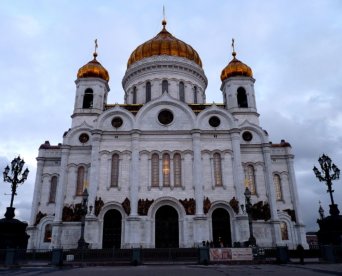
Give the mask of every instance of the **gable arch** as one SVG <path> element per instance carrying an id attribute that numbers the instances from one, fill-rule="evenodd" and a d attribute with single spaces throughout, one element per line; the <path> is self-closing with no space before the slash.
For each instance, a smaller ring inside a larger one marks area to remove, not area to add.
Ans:
<path id="1" fill-rule="evenodd" d="M 127 110 L 117 105 L 113 108 L 108 110 L 101 114 L 97 120 L 97 123 L 95 128 L 102 130 L 112 131 L 121 130 L 127 131 L 132 129 L 134 125 L 135 119 L 133 114 Z M 121 117 L 123 121 L 123 122 L 122 126 L 117 129 L 113 127 L 111 122 L 114 117 L 117 117 L 115 116 Z"/>
<path id="2" fill-rule="evenodd" d="M 196 128 L 203 129 L 213 129 L 213 127 L 208 123 L 209 119 L 213 116 L 217 116 L 220 120 L 221 121 L 219 126 L 214 129 L 221 130 L 219 129 L 225 130 L 229 129 L 236 128 L 236 120 L 227 110 L 220 108 L 218 108 L 214 103 L 211 107 L 200 112 L 197 117 L 196 124 Z"/>

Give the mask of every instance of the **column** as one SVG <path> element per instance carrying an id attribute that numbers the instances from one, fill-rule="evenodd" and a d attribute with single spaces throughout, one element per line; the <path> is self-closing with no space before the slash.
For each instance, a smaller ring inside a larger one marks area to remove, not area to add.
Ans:
<path id="1" fill-rule="evenodd" d="M 34 192 L 33 197 L 31 215 L 30 220 L 30 224 L 28 225 L 33 226 L 35 223 L 35 221 L 38 210 L 38 204 L 40 201 L 42 186 L 42 178 L 44 163 L 44 158 L 40 157 L 38 157 L 37 160 L 37 168 L 35 184 Z"/>
<path id="2" fill-rule="evenodd" d="M 265 183 L 268 201 L 270 209 L 271 217 L 272 229 L 273 243 L 276 245 L 281 245 L 282 243 L 280 228 L 280 224 L 277 212 L 277 207 L 276 200 L 275 189 L 273 181 L 273 173 L 271 169 L 272 168 L 271 157 L 271 145 L 267 143 L 264 144 L 262 144 L 262 148 L 265 166 L 265 179 L 266 183 Z"/>
<path id="3" fill-rule="evenodd" d="M 132 134 L 131 155 L 131 171 L 130 176 L 131 174 L 130 181 L 130 196 L 131 212 L 130 216 L 137 216 L 138 214 L 138 210 L 137 205 L 138 201 L 139 179 L 140 170 L 139 157 L 139 138 L 140 134 L 137 130 Z"/>
<path id="4" fill-rule="evenodd" d="M 53 224 L 52 234 L 52 238 L 51 247 L 56 248 L 60 248 L 61 246 L 62 219 L 62 215 L 64 203 L 64 199 L 66 186 L 67 182 L 67 175 L 68 171 L 67 167 L 70 149 L 70 146 L 62 145 L 61 148 L 62 149 L 61 156 L 61 161 L 59 178 L 57 190 L 55 209 L 55 216 Z"/>
<path id="5" fill-rule="evenodd" d="M 231 133 L 232 144 L 233 154 L 233 173 L 234 185 L 236 190 L 236 194 L 237 200 L 238 200 L 240 205 L 245 203 L 244 190 L 244 173 L 242 167 L 241 157 L 240 140 L 240 131 L 237 129 L 233 129 Z"/>
<path id="6" fill-rule="evenodd" d="M 95 199 L 99 182 L 99 168 L 100 170 L 99 161 L 100 163 L 99 155 L 101 136 L 101 131 L 99 130 L 96 130 L 92 131 L 92 143 L 91 160 L 90 175 L 88 191 L 89 195 L 88 200 L 88 206 L 95 206 Z M 110 170 L 109 172 L 106 173 L 110 173 Z"/>
<path id="7" fill-rule="evenodd" d="M 203 214 L 203 204 L 204 196 L 203 192 L 202 175 L 202 169 L 201 152 L 200 135 L 200 131 L 198 130 L 194 130 L 192 134 L 193 146 L 193 181 L 195 189 L 196 212 L 197 217 L 198 216 L 202 216 Z"/>

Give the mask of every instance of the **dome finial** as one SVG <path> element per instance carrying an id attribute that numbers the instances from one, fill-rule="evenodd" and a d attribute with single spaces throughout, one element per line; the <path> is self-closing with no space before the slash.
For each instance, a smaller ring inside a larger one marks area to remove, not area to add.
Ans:
<path id="1" fill-rule="evenodd" d="M 95 39 L 94 43 L 95 41 L 95 49 L 93 55 L 95 60 L 97 56 L 97 47 L 98 49 L 97 39 Z"/>
<path id="2" fill-rule="evenodd" d="M 164 30 L 167 23 L 165 13 L 165 7 L 163 4 L 163 18 L 162 23 Z"/>
<path id="3" fill-rule="evenodd" d="M 232 45 L 231 43 L 232 49 L 232 55 L 235 59 L 236 54 L 235 49 L 235 41 L 233 37 L 232 39 Z"/>

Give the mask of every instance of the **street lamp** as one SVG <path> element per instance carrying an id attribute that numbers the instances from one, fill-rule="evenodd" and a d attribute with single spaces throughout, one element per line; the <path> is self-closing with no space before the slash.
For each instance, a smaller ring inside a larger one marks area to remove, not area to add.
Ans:
<path id="1" fill-rule="evenodd" d="M 330 209 L 329 213 L 332 215 L 339 215 L 340 212 L 338 208 L 337 204 L 334 203 L 333 194 L 334 190 L 332 190 L 332 181 L 338 179 L 339 179 L 340 171 L 338 167 L 334 164 L 333 165 L 332 161 L 329 156 L 323 154 L 318 160 L 319 163 L 321 168 L 321 172 L 314 166 L 313 170 L 316 176 L 320 182 L 325 182 L 327 186 L 328 187 L 327 192 L 329 192 L 331 201 Z"/>
<path id="2" fill-rule="evenodd" d="M 256 244 L 256 240 L 254 236 L 253 235 L 252 215 L 252 205 L 250 199 L 251 201 L 251 193 L 247 186 L 244 193 L 245 197 L 245 203 L 246 211 L 248 215 L 249 226 L 250 236 L 248 242 L 249 240 L 249 245 L 255 246 Z"/>
<path id="3" fill-rule="evenodd" d="M 82 199 L 81 214 L 82 215 L 81 220 L 81 236 L 79 240 L 78 241 L 78 249 L 84 249 L 88 248 L 88 243 L 85 242 L 84 235 L 85 221 L 85 217 L 87 213 L 88 208 L 87 206 L 88 202 L 88 198 L 89 194 L 88 193 L 87 188 L 85 188 L 82 195 Z"/>
<path id="4" fill-rule="evenodd" d="M 16 208 L 13 208 L 14 195 L 16 195 L 16 191 L 19 184 L 23 184 L 27 179 L 29 172 L 28 168 L 26 168 L 23 173 L 22 170 L 25 163 L 23 159 L 21 159 L 19 155 L 18 157 L 13 159 L 11 163 L 11 168 L 7 165 L 4 170 L 3 175 L 4 182 L 8 182 L 11 183 L 11 191 L 12 189 L 10 207 L 7 207 L 7 210 L 5 216 L 7 219 L 11 219 L 15 217 L 14 210 Z"/>

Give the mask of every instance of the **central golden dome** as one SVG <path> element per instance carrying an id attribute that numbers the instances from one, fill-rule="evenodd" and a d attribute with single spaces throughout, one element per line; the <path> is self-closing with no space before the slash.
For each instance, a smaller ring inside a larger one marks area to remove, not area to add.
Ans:
<path id="1" fill-rule="evenodd" d="M 127 67 L 138 61 L 149 57 L 163 55 L 182 57 L 193 61 L 201 67 L 202 67 L 202 63 L 200 58 L 197 52 L 189 45 L 173 36 L 173 35 L 166 30 L 166 21 L 164 20 L 162 21 L 163 29 L 155 37 L 142 44 L 135 49 L 132 53 L 127 63 Z"/>

